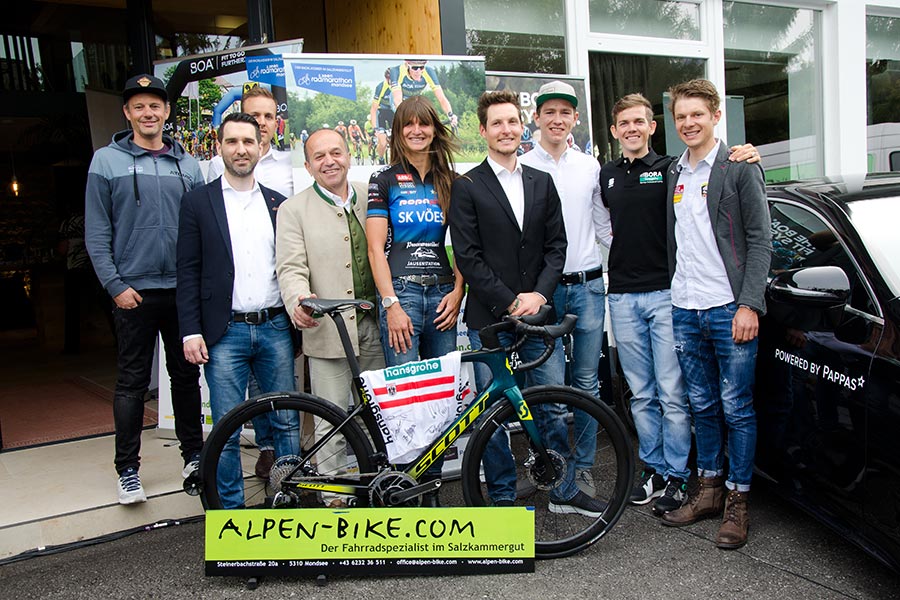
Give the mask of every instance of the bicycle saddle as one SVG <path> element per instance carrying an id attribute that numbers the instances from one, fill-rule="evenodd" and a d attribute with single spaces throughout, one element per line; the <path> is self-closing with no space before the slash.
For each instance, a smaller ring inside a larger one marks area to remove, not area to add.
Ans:
<path id="1" fill-rule="evenodd" d="M 364 310 L 370 310 L 374 308 L 374 304 L 368 300 L 354 299 L 350 300 L 334 299 L 307 298 L 300 302 L 300 305 L 306 308 L 310 308 L 314 313 L 325 314 L 329 315 L 347 310 L 353 308 Z"/>

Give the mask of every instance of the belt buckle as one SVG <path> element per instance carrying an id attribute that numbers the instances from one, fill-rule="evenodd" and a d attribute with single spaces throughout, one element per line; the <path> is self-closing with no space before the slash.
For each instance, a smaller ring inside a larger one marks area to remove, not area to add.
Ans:
<path id="1" fill-rule="evenodd" d="M 422 276 L 422 285 L 427 286 L 432 286 L 437 284 L 438 276 L 435 274 L 428 274 Z"/>
<path id="2" fill-rule="evenodd" d="M 264 311 L 256 311 L 252 312 L 245 313 L 245 322 L 252 325 L 257 325 L 264 321 Z"/>

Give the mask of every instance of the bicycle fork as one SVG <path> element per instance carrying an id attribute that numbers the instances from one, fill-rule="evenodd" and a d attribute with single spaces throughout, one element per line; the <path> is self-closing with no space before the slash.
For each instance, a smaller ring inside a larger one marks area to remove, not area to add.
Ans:
<path id="1" fill-rule="evenodd" d="M 503 392 L 512 405 L 516 413 L 518 420 L 529 439 L 530 451 L 524 465 L 535 478 L 535 484 L 542 489 L 550 489 L 559 485 L 565 476 L 565 472 L 559 473 L 560 467 L 565 468 L 562 462 L 565 458 L 546 446 L 531 411 L 518 387 L 512 387 Z M 556 461 L 551 453 L 557 455 Z"/>

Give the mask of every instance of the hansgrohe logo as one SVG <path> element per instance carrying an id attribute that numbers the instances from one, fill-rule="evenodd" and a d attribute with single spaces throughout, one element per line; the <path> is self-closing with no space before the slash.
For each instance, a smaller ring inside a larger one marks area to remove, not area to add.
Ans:
<path id="1" fill-rule="evenodd" d="M 436 373 L 441 372 L 441 364 L 440 359 L 429 360 L 409 363 L 399 366 L 393 367 L 389 367 L 384 370 L 386 380 L 391 380 L 414 377 L 421 375 Z"/>

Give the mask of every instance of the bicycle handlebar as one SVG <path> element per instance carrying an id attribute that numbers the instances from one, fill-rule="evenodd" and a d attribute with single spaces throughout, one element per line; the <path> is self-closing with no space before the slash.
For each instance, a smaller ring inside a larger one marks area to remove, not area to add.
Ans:
<path id="1" fill-rule="evenodd" d="M 535 315 L 520 317 L 506 316 L 501 322 L 487 326 L 480 331 L 480 337 L 484 348 L 488 350 L 496 350 L 501 349 L 508 354 L 520 349 L 529 337 L 540 337 L 545 345 L 544 351 L 534 360 L 519 364 L 516 368 L 517 372 L 533 369 L 547 361 L 552 354 L 555 346 L 555 340 L 573 331 L 578 317 L 567 313 L 559 324 L 544 325 L 552 308 L 548 305 L 543 305 Z M 499 341 L 499 334 L 504 332 L 514 332 L 516 339 L 510 346 L 502 346 Z"/>

